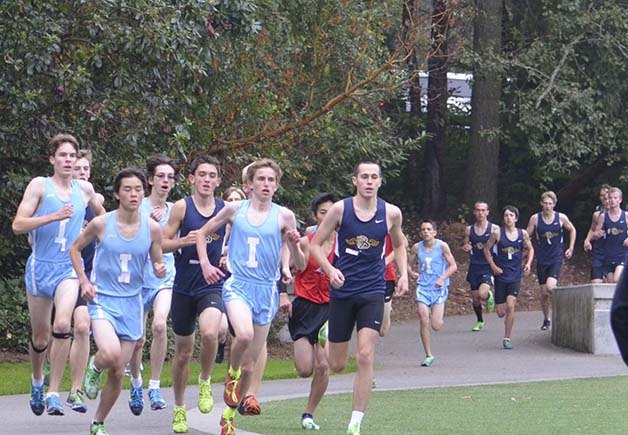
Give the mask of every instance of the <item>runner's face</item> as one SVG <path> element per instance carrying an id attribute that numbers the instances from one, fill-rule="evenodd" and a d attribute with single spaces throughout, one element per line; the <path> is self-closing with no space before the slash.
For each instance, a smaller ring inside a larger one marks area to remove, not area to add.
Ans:
<path id="1" fill-rule="evenodd" d="M 508 227 L 514 227 L 517 221 L 517 217 L 516 217 L 515 213 L 509 210 L 505 210 L 504 213 L 503 217 L 504 225 Z"/>
<path id="2" fill-rule="evenodd" d="M 599 197 L 600 202 L 603 206 L 606 201 L 607 201 L 608 191 L 607 189 L 600 190 Z"/>
<path id="3" fill-rule="evenodd" d="M 489 210 L 487 205 L 483 203 L 476 203 L 474 207 L 473 213 L 475 218 L 477 222 L 485 222 L 489 214 Z"/>
<path id="4" fill-rule="evenodd" d="M 213 165 L 208 163 L 203 163 L 198 166 L 194 174 L 190 175 L 189 178 L 190 184 L 192 184 L 196 192 L 202 196 L 213 196 L 215 190 L 220 184 L 221 179 L 219 177 L 217 168 Z"/>
<path id="5" fill-rule="evenodd" d="M 541 204 L 543 212 L 552 212 L 554 209 L 555 205 L 554 201 L 550 198 L 546 197 L 542 199 Z"/>
<path id="6" fill-rule="evenodd" d="M 316 212 L 314 216 L 317 225 L 321 224 L 328 211 L 333 204 L 334 203 L 330 201 L 326 201 L 326 202 L 319 204 Z"/>
<path id="7" fill-rule="evenodd" d="M 233 191 L 226 199 L 227 202 L 231 202 L 238 201 L 246 199 L 242 197 L 237 191 Z"/>
<path id="8" fill-rule="evenodd" d="M 357 175 L 352 177 L 353 184 L 356 188 L 358 195 L 367 198 L 376 197 L 380 186 L 381 186 L 381 180 L 380 169 L 377 164 L 367 163 L 359 164 Z"/>
<path id="9" fill-rule="evenodd" d="M 622 199 L 621 195 L 617 192 L 613 192 L 608 195 L 608 206 L 611 210 L 612 209 L 619 207 L 622 201 Z"/>
<path id="10" fill-rule="evenodd" d="M 119 202 L 120 208 L 129 211 L 133 211 L 138 210 L 144 195 L 144 189 L 141 180 L 136 177 L 129 177 L 121 180 L 119 191 L 114 195 Z"/>
<path id="11" fill-rule="evenodd" d="M 277 188 L 277 178 L 274 170 L 269 167 L 264 167 L 257 169 L 254 175 L 253 180 L 249 185 L 250 189 L 250 194 L 256 196 L 258 199 L 271 200 Z"/>
<path id="12" fill-rule="evenodd" d="M 91 169 L 90 164 L 88 160 L 84 158 L 80 158 L 75 161 L 72 178 L 87 181 L 89 181 L 91 174 Z"/>
<path id="13" fill-rule="evenodd" d="M 153 191 L 163 195 L 167 196 L 174 186 L 175 184 L 175 171 L 173 167 L 166 164 L 156 166 L 154 176 L 149 178 L 148 182 L 151 184 Z"/>
<path id="14" fill-rule="evenodd" d="M 424 241 L 430 241 L 434 239 L 436 235 L 436 231 L 432 225 L 433 224 L 429 223 L 426 222 L 421 224 L 420 228 L 420 232 L 421 236 Z"/>
<path id="15" fill-rule="evenodd" d="M 65 142 L 58 147 L 54 155 L 49 158 L 50 163 L 52 164 L 56 175 L 72 177 L 77 156 L 75 148 L 71 143 Z"/>

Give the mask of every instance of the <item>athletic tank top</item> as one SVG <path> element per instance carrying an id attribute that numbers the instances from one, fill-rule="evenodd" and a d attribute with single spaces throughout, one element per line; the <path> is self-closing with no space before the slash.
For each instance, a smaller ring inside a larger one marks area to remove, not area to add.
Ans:
<path id="1" fill-rule="evenodd" d="M 167 269 L 166 274 L 164 278 L 159 278 L 154 274 L 154 270 L 150 260 L 146 264 L 146 269 L 144 275 L 144 288 L 158 289 L 162 281 L 169 279 L 169 275 L 174 274 L 175 266 L 174 255 L 171 251 L 170 253 L 163 253 L 163 261 Z M 173 202 L 165 202 L 165 212 L 163 218 L 158 222 L 162 230 L 168 221 L 172 210 Z M 153 219 L 150 215 L 153 208 L 148 197 L 145 197 L 142 201 L 140 212 L 146 215 L 149 219 Z"/>
<path id="2" fill-rule="evenodd" d="M 448 266 L 442 250 L 442 241 L 437 239 L 431 251 L 427 251 L 423 241 L 419 242 L 418 247 L 417 256 L 420 266 L 420 273 L 418 283 L 420 287 L 428 288 L 433 287 L 437 279 L 444 273 Z M 449 287 L 449 277 L 444 282 L 443 287 Z"/>
<path id="3" fill-rule="evenodd" d="M 385 266 L 384 277 L 385 281 L 395 281 L 396 277 L 396 270 L 395 263 L 394 261 Z M 392 243 L 392 240 L 390 234 L 386 234 L 385 244 L 384 259 L 386 259 L 394 250 Z"/>
<path id="4" fill-rule="evenodd" d="M 321 269 L 318 265 L 310 254 L 305 270 L 297 272 L 295 278 L 295 283 L 294 287 L 296 296 L 303 298 L 318 304 L 324 304 L 329 302 L 329 278 Z M 334 252 L 334 246 L 333 246 L 327 257 L 330 262 L 333 262 Z M 315 233 L 306 235 L 310 243 Z"/>
<path id="5" fill-rule="evenodd" d="M 88 277 L 91 273 L 96 244 L 96 240 L 92 240 L 89 244 L 85 246 L 81 252 L 81 256 L 83 260 L 84 270 Z M 95 217 L 90 207 L 86 207 L 84 219 L 83 228 Z"/>
<path id="6" fill-rule="evenodd" d="M 482 234 L 478 235 L 475 231 L 475 225 L 469 225 L 469 240 L 472 246 L 472 250 L 470 252 L 470 264 L 476 266 L 483 266 L 491 270 L 483 251 L 485 245 L 491 236 L 493 224 L 488 221 L 486 229 Z M 495 255 L 495 249 L 493 249 L 493 255 Z"/>
<path id="7" fill-rule="evenodd" d="M 51 222 L 28 232 L 32 247 L 32 254 L 35 260 L 55 263 L 70 262 L 69 249 L 72 244 L 78 237 L 82 228 L 85 212 L 85 204 L 79 182 L 71 179 L 72 192 L 69 200 L 65 201 L 59 198 L 51 178 L 47 176 L 44 180 L 44 193 L 38 208 L 33 216 L 36 217 L 48 215 L 56 212 L 66 205 L 73 205 L 73 213 L 71 217 L 60 221 Z"/>
<path id="8" fill-rule="evenodd" d="M 623 261 L 628 252 L 628 248 L 622 245 L 628 234 L 628 228 L 625 215 L 627 214 L 622 210 L 618 220 L 616 221 L 612 221 L 608 212 L 604 212 L 604 222 L 603 227 L 605 236 L 604 247 L 604 262 L 617 261 Z"/>
<path id="9" fill-rule="evenodd" d="M 279 219 L 280 206 L 272 203 L 266 218 L 262 224 L 255 226 L 249 223 L 247 214 L 251 204 L 250 200 L 244 200 L 238 210 L 234 218 L 229 239 L 228 267 L 235 279 L 268 286 L 279 279 L 280 263 L 282 240 Z"/>
<path id="10" fill-rule="evenodd" d="M 117 211 L 113 211 L 106 214 L 106 227 L 101 241 L 97 243 L 91 280 L 97 288 L 97 294 L 122 297 L 136 296 L 141 292 L 144 281 L 144 273 L 148 256 L 151 244 L 149 217 L 140 213 L 140 223 L 139 228 L 134 237 L 129 239 L 125 238 L 119 233 L 117 219 Z"/>
<path id="11" fill-rule="evenodd" d="M 545 266 L 549 266 L 561 262 L 563 255 L 563 246 L 562 227 L 560 223 L 560 217 L 558 212 L 554 212 L 554 216 L 553 220 L 550 224 L 546 224 L 543 219 L 543 215 L 540 211 L 537 215 L 536 235 L 538 240 L 537 259 L 537 263 Z"/>
<path id="12" fill-rule="evenodd" d="M 522 273 L 523 244 L 523 231 L 517 227 L 517 237 L 515 241 L 508 240 L 504 226 L 500 230 L 500 239 L 497 245 L 497 254 L 495 258 L 496 265 L 502 269 L 504 273 L 495 276 L 495 279 L 505 283 L 510 283 L 520 281 Z"/>
<path id="13" fill-rule="evenodd" d="M 384 246 L 388 228 L 386 218 L 386 204 L 384 200 L 377 198 L 377 207 L 375 215 L 367 222 L 360 221 L 356 216 L 353 203 L 353 197 L 343 199 L 344 210 L 341 224 L 337 234 L 334 266 L 342 272 L 345 280 L 343 286 L 339 289 L 330 288 L 331 294 L 334 298 L 345 299 L 358 294 L 384 294 L 386 289 L 384 278 Z"/>
<path id="14" fill-rule="evenodd" d="M 212 287 L 222 288 L 224 278 L 213 284 L 209 285 L 204 278 L 200 266 L 196 245 L 192 245 L 181 248 L 177 253 L 175 257 L 176 274 L 174 282 L 173 291 L 183 294 L 191 295 Z M 223 209 L 225 204 L 223 200 L 215 198 L 215 208 L 210 216 L 205 216 L 200 213 L 190 195 L 184 198 L 186 209 L 179 233 L 179 237 L 183 238 L 191 231 L 200 229 L 205 223 L 217 215 L 219 211 Z M 225 234 L 225 230 L 226 226 L 222 226 L 212 234 L 207 236 L 207 246 L 206 250 L 209 260 L 212 265 L 217 267 L 220 261 Z"/>

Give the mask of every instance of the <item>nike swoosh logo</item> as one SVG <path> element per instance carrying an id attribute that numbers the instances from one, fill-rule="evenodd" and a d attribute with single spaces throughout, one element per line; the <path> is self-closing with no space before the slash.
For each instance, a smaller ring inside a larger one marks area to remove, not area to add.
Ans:
<path id="1" fill-rule="evenodd" d="M 381 220 L 375 220 L 375 222 L 376 224 L 381 223 L 384 221 L 383 219 Z"/>

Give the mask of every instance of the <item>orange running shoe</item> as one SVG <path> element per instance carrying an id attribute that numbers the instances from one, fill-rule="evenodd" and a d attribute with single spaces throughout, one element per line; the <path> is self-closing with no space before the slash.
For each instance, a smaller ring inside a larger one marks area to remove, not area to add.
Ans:
<path id="1" fill-rule="evenodd" d="M 235 435 L 236 433 L 234 425 L 234 421 L 233 418 L 229 419 L 224 418 L 224 415 L 220 420 L 221 435 Z"/>
<path id="2" fill-rule="evenodd" d="M 237 408 L 240 402 L 241 396 L 240 398 L 241 393 L 239 390 L 239 383 L 240 377 L 233 379 L 227 370 L 225 384 L 225 388 L 223 397 L 225 404 L 231 408 Z"/>
<path id="3" fill-rule="evenodd" d="M 261 414 L 261 409 L 260 405 L 258 401 L 254 395 L 246 395 L 242 400 L 238 407 L 238 411 L 241 415 L 246 416 L 253 416 Z"/>

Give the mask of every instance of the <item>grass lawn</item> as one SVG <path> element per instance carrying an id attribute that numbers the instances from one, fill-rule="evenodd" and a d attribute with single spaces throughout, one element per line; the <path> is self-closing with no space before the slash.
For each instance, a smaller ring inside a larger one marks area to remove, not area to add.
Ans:
<path id="1" fill-rule="evenodd" d="M 30 391 L 31 368 L 30 362 L 25 363 L 4 363 L 0 364 L 0 377 L 3 381 L 0 384 L 0 395 L 26 394 Z M 292 360 L 281 360 L 269 359 L 266 368 L 263 380 L 284 379 L 298 378 Z M 227 364 L 223 364 L 215 365 L 212 375 L 212 383 L 224 382 Z M 162 372 L 161 383 L 162 387 L 168 387 L 172 386 L 172 371 L 170 362 L 167 361 Z M 200 364 L 194 360 L 190 365 L 189 385 L 197 384 L 198 375 L 200 371 Z M 68 366 L 66 366 L 61 389 L 63 391 L 68 391 L 70 387 L 70 371 Z M 146 384 L 150 376 L 150 366 L 145 362 L 142 376 Z M 356 368 L 354 359 L 351 359 L 345 372 L 354 372 Z M 128 387 L 128 378 L 126 378 L 124 386 Z M 103 385 L 106 377 L 107 376 L 103 376 Z"/>
<path id="2" fill-rule="evenodd" d="M 362 434 L 541 434 L 625 434 L 628 430 L 628 377 L 610 377 L 534 383 L 426 389 L 390 392 L 374 391 L 362 427 Z M 263 413 L 259 417 L 249 418 L 236 417 L 236 427 L 264 434 L 304 433 L 300 427 L 300 417 L 306 403 L 306 399 L 263 403 Z M 347 394 L 326 396 L 317 410 L 315 420 L 321 427 L 320 434 L 345 434 L 351 411 L 351 396 Z"/>

